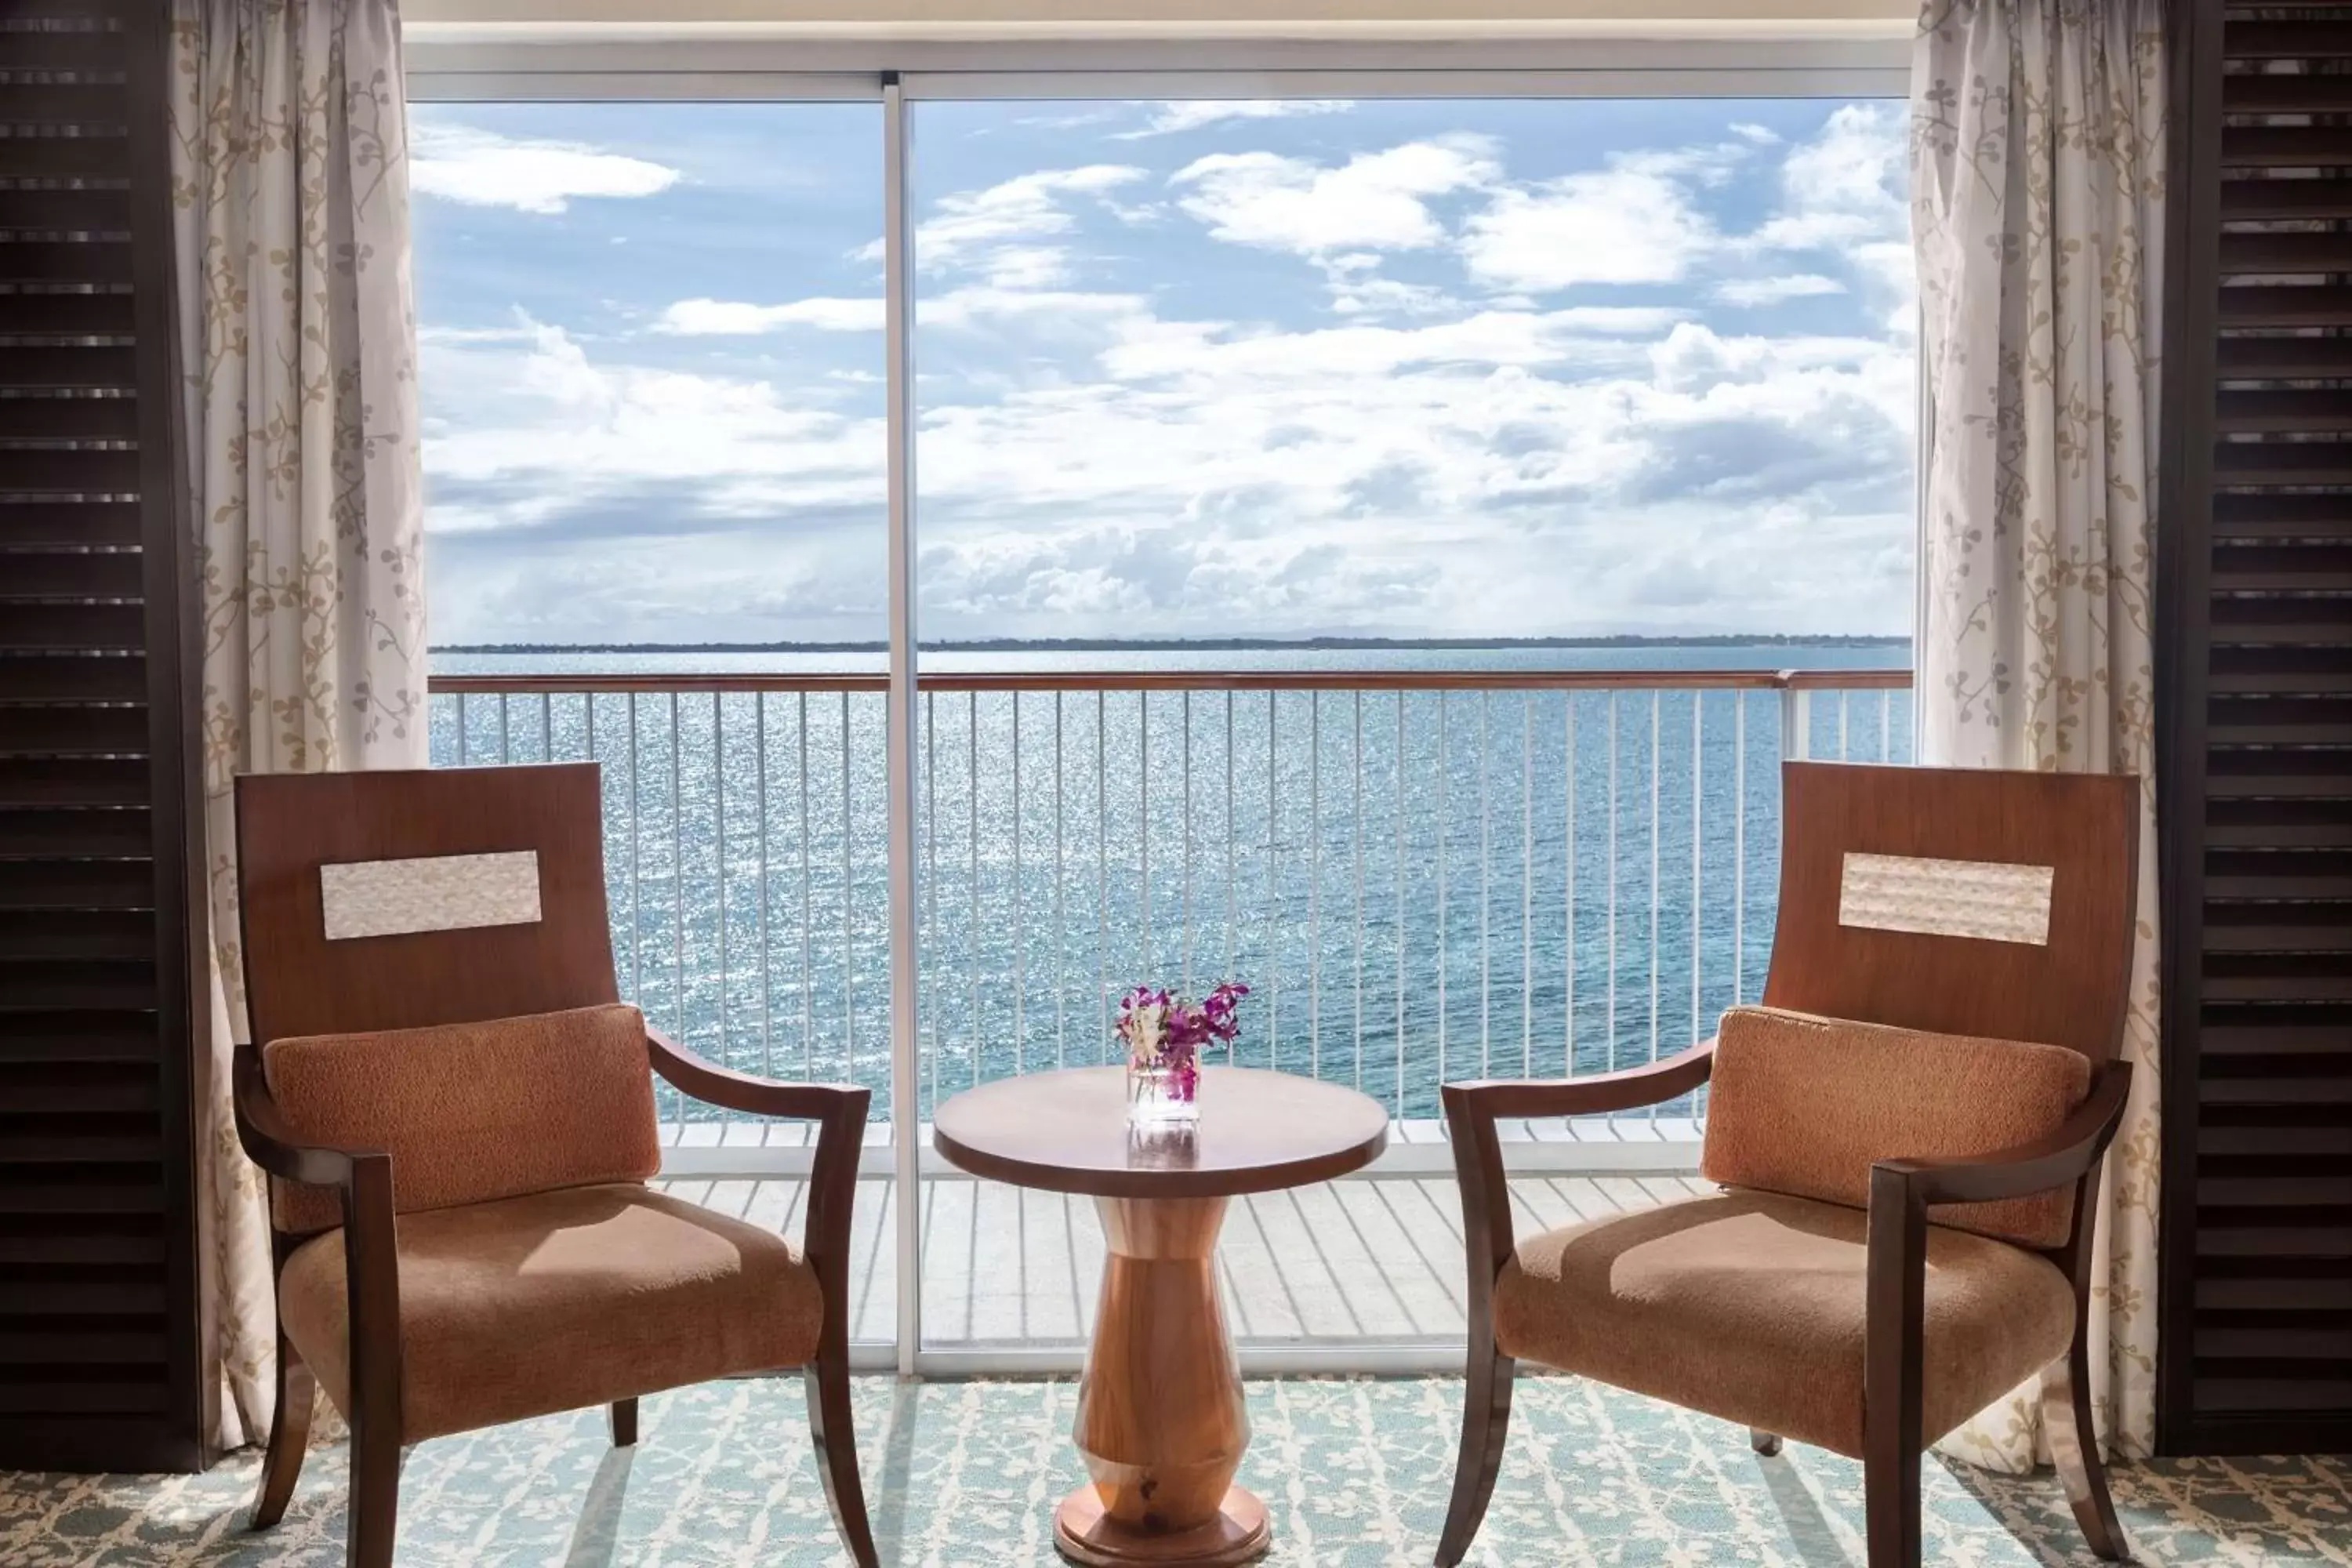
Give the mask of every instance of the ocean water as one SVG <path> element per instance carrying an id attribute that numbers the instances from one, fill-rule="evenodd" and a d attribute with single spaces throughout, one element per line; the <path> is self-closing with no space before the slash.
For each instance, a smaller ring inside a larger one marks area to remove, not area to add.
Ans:
<path id="1" fill-rule="evenodd" d="M 926 671 L 1421 670 L 1617 669 L 1629 683 L 1608 690 L 1373 691 L 1089 690 L 926 694 L 917 739 L 919 1105 L 1007 1072 L 1114 1059 L 1109 1025 L 1120 993 L 1147 981 L 1198 993 L 1226 978 L 1253 986 L 1234 1059 L 1355 1083 L 1406 1117 L 1438 1115 L 1437 1086 L 1460 1077 L 1601 1071 L 1674 1052 L 1707 1032 L 1723 1007 L 1759 992 L 1774 923 L 1784 701 L 1776 691 L 1661 689 L 1643 671 L 1905 667 L 1903 646 L 1778 644 L 1543 648 L 1011 650 L 925 656 Z M 868 1084 L 882 1116 L 889 1090 L 885 702 L 867 693 L 685 690 L 435 698 L 435 764 L 593 757 L 604 765 L 608 895 L 623 992 L 706 1055 L 751 1070 Z M 436 655 L 439 673 L 820 673 L 878 668 L 862 654 L 569 653 Z M 1913 721 L 1909 692 L 1814 692 L 1798 714 L 1809 756 L 1908 762 Z"/>

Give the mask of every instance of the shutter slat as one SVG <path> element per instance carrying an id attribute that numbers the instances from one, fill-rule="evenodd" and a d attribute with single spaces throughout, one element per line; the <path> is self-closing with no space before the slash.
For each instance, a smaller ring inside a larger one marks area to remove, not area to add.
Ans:
<path id="1" fill-rule="evenodd" d="M 137 437 L 140 412 L 137 403 L 130 397 L 100 396 L 22 395 L 0 397 L 0 441 L 70 439 L 128 442 Z M 5 451 L 0 451 L 0 464 L 10 460 Z"/>
<path id="2" fill-rule="evenodd" d="M 0 292 L 0 335 L 37 339 L 78 338 L 95 335 L 127 339 L 136 331 L 135 300 L 131 291 L 94 279 L 92 288 L 80 291 L 50 290 Z M 31 384 L 30 378 L 21 376 L 16 365 L 32 362 L 32 351 L 24 345 L 0 346 L 0 384 Z M 116 382 L 120 385 L 135 384 L 135 376 Z"/>
<path id="3" fill-rule="evenodd" d="M 2352 271 L 2352 234 L 2270 233 L 2222 235 L 2220 243 L 2220 267 L 2223 277 L 2310 274 Z"/>
<path id="4" fill-rule="evenodd" d="M 2218 318 L 2226 329 L 2330 327 L 2352 324 L 2352 288 L 2290 285 L 2240 285 L 2221 290 Z"/>
<path id="5" fill-rule="evenodd" d="M 2305 74 L 2236 74 L 2223 78 L 2222 105 L 2225 114 L 2261 114 L 2342 113 L 2352 110 L 2352 76 Z"/>

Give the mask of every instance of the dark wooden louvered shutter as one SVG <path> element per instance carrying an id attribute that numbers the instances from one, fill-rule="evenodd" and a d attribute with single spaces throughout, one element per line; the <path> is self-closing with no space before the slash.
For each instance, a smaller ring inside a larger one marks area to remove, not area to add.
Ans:
<path id="1" fill-rule="evenodd" d="M 191 1021 L 192 957 L 203 931 L 188 847 L 197 805 L 190 736 L 188 573 L 180 523 L 163 5 L 137 0 L 16 0 L 0 8 L 0 1468 L 194 1468 L 203 1463 L 206 1405 L 190 1131 L 203 1032 Z"/>
<path id="2" fill-rule="evenodd" d="M 2168 459 L 2160 565 L 2167 942 L 2165 1149 L 2158 1441 L 2170 1453 L 2352 1450 L 2352 5 L 2183 4 L 2177 7 L 2170 305 L 2165 353 Z"/>

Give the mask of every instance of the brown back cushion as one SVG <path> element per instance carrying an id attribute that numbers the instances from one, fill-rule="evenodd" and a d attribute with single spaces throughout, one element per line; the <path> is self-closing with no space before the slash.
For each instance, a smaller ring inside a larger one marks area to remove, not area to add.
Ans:
<path id="1" fill-rule="evenodd" d="M 442 1208 L 576 1185 L 646 1180 L 658 1172 L 659 1152 L 644 1021 L 636 1007 L 617 1004 L 484 1022 L 366 1033 L 302 1037 L 272 1041 L 264 1049 L 264 1070 L 274 1098 L 299 1135 L 327 1145 L 383 1150 L 391 1154 L 396 1211 Z M 338 1195 L 329 1189 L 277 1183 L 272 1207 L 278 1228 L 301 1235 L 341 1224 Z"/>
<path id="2" fill-rule="evenodd" d="M 1991 1152 L 2054 1132 L 2088 1093 L 2092 1068 L 2086 1057 L 2063 1047 L 1927 1032 L 1759 1007 L 1736 1007 L 1725 1015 L 1716 1048 L 1701 1173 L 1717 1184 L 1867 1207 L 1871 1164 L 1887 1158 L 1967 1156 Z M 2036 1247 L 2062 1247 L 2072 1232 L 2072 1186 L 2033 1197 L 1983 1204 L 1937 1205 L 1928 1213 L 1933 1222 Z"/>

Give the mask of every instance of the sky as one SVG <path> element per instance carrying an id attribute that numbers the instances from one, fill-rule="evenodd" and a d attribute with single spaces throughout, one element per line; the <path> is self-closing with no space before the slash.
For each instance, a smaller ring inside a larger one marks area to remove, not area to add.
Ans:
<path id="1" fill-rule="evenodd" d="M 918 630 L 921 638 L 1908 633 L 1913 602 L 1916 326 L 1898 102 L 1812 100 L 924 102 L 913 106 Z M 887 635 L 881 118 L 875 103 L 417 104 L 411 139 L 433 642 L 876 641 Z"/>

